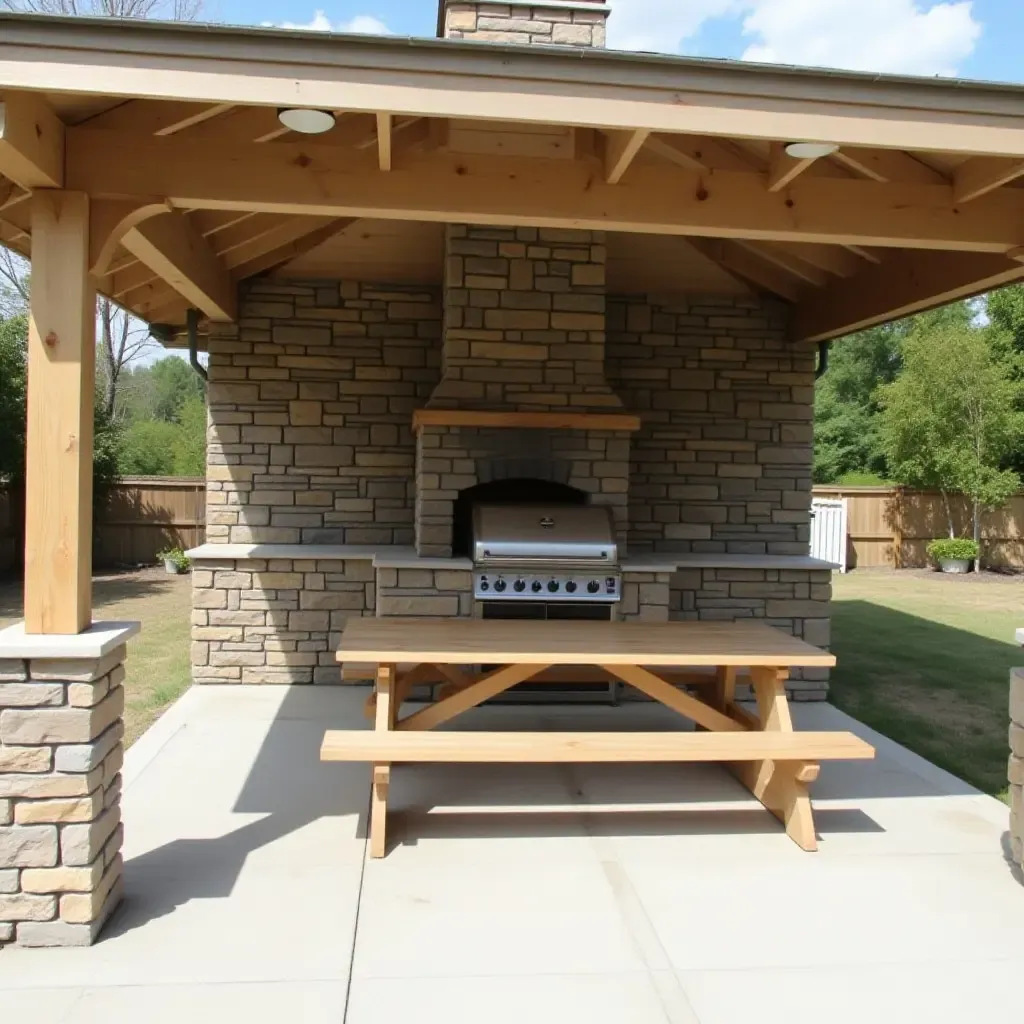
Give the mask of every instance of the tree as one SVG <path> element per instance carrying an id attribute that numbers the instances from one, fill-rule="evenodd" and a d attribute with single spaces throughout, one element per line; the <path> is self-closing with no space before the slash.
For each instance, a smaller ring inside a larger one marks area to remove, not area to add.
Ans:
<path id="1" fill-rule="evenodd" d="M 118 468 L 122 475 L 143 475 L 168 476 L 173 474 L 174 460 L 174 446 L 178 439 L 179 430 L 178 425 L 161 421 L 143 421 L 131 425 L 124 429 L 118 457 Z"/>
<path id="2" fill-rule="evenodd" d="M 204 477 L 206 470 L 206 445 L 207 413 L 205 399 L 200 396 L 192 396 L 183 405 L 179 414 L 179 433 L 173 447 L 173 473 L 177 476 Z"/>
<path id="3" fill-rule="evenodd" d="M 153 347 L 154 343 L 145 324 L 104 297 L 98 297 L 97 305 L 98 335 L 97 339 L 98 379 L 101 388 L 102 406 L 107 417 L 114 417 L 119 384 L 124 371 L 131 363 Z"/>
<path id="4" fill-rule="evenodd" d="M 22 480 L 24 472 L 26 414 L 26 355 L 27 319 L 23 314 L 6 320 L 0 319 L 0 483 L 9 483 Z"/>
<path id="5" fill-rule="evenodd" d="M 1024 435 L 1024 417 L 1017 409 L 1021 385 L 1012 378 L 1010 366 L 999 354 L 990 331 L 947 324 L 933 330 L 917 330 L 903 344 L 904 368 L 898 379 L 878 389 L 881 406 L 880 439 L 892 476 L 904 485 L 940 489 L 945 500 L 950 537 L 954 534 L 949 492 L 962 491 L 972 502 L 973 539 L 980 544 L 981 510 L 999 507 L 1020 487 L 1020 476 L 1001 467 Z"/>

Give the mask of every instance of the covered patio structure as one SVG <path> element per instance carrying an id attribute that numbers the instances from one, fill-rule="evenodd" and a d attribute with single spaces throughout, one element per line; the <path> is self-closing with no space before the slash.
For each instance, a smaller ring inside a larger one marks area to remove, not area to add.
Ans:
<path id="1" fill-rule="evenodd" d="M 398 317 L 428 349 L 439 333 L 407 326 L 432 316 L 429 300 L 338 291 L 337 280 L 445 288 L 448 307 L 466 306 L 444 368 L 458 367 L 462 342 L 470 360 L 544 361 L 547 343 L 604 347 L 605 332 L 579 294 L 559 310 L 566 338 L 531 339 L 532 317 L 473 320 L 474 293 L 517 291 L 507 261 L 566 265 L 573 286 L 658 297 L 655 314 L 624 315 L 624 332 L 654 351 L 692 315 L 714 358 L 712 375 L 697 360 L 675 364 L 652 403 L 650 451 L 688 445 L 685 461 L 735 483 L 795 466 L 769 502 L 743 491 L 744 511 L 629 513 L 635 550 L 681 557 L 636 568 L 637 615 L 700 615 L 720 593 L 819 642 L 822 564 L 717 562 L 683 569 L 682 557 L 805 558 L 815 344 L 1024 278 L 1024 89 L 1004 86 L 849 74 L 456 38 L 433 40 L 311 35 L 283 31 L 0 15 L 0 241 L 31 259 L 25 623 L 0 636 L 0 943 L 89 944 L 121 896 L 121 664 L 132 624 L 93 622 L 90 599 L 95 293 L 104 294 L 157 328 L 169 345 L 207 347 L 211 351 L 211 480 L 223 496 L 197 583 L 197 609 L 258 614 L 233 593 L 254 589 L 250 574 L 280 572 L 277 589 L 297 592 L 283 647 L 274 622 L 197 622 L 196 678 L 238 681 L 320 681 L 334 662 L 321 660 L 346 603 L 302 602 L 326 575 L 318 559 L 349 559 L 337 582 L 383 602 L 421 601 L 424 615 L 460 613 L 464 581 L 433 565 L 429 593 L 404 594 L 402 573 L 423 563 L 377 564 L 356 535 L 394 514 L 392 545 L 416 540 L 416 556 L 451 557 L 451 541 L 434 521 L 475 478 L 431 489 L 418 473 L 415 518 L 409 491 L 326 490 L 325 513 L 281 511 L 274 496 L 247 517 L 255 473 L 304 463 L 320 481 L 343 460 L 380 476 L 397 463 L 378 436 L 277 441 L 277 430 L 345 429 L 389 368 L 357 366 L 336 409 L 301 374 L 354 370 L 340 322 Z M 694 408 L 758 425 L 716 436 L 685 434 L 670 414 Z M 805 573 L 767 582 L 788 592 L 741 596 L 719 572 Z M 431 381 L 415 364 L 399 406 L 379 405 L 411 437 L 410 404 Z M 334 126 L 315 138 L 288 130 L 279 111 L 327 111 Z M 743 412 L 743 374 L 761 375 L 777 393 Z M 728 296 L 729 313 L 673 305 L 681 292 Z M 260 629 L 260 649 L 226 650 L 216 630 Z M 333 323 L 332 353 L 305 349 L 319 319 Z M 637 465 L 606 455 L 623 482 L 596 490 L 623 496 Z M 326 552 L 306 530 L 335 528 L 345 551 Z M 473 255 L 508 243 L 518 255 Z M 734 392 L 718 410 L 712 399 L 698 392 Z M 574 372 L 584 377 L 590 356 L 575 354 Z M 551 389 L 563 396 L 579 382 L 571 377 Z"/>

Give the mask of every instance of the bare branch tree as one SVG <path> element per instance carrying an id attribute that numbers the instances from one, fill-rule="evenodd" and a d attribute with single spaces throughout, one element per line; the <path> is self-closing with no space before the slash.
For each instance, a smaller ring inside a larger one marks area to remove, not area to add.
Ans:
<path id="1" fill-rule="evenodd" d="M 161 19 L 188 21 L 195 20 L 202 6 L 202 0 L 0 0 L 0 8 L 16 11 L 72 16 L 103 16 L 128 19 Z"/>
<path id="2" fill-rule="evenodd" d="M 98 356 L 104 409 L 108 417 L 114 417 L 122 372 L 135 361 L 152 349 L 155 344 L 146 325 L 106 298 L 102 297 L 97 302 L 98 324 Z"/>
<path id="3" fill-rule="evenodd" d="M 9 316 L 25 311 L 28 301 L 28 277 L 29 269 L 27 261 L 13 250 L 0 246 L 0 316 Z"/>

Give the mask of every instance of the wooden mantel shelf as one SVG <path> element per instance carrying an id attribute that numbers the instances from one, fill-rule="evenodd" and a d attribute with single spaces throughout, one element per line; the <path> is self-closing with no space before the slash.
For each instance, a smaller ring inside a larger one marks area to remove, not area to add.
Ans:
<path id="1" fill-rule="evenodd" d="M 412 426 L 415 432 L 426 426 L 585 430 L 638 431 L 642 423 L 638 415 L 619 413 L 487 411 L 445 409 L 420 409 L 413 412 Z"/>

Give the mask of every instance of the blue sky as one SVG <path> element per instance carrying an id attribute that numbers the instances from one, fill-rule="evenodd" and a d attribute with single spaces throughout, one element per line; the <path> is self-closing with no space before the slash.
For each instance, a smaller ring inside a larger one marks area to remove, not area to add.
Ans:
<path id="1" fill-rule="evenodd" d="M 737 0 L 612 0 L 613 13 L 609 26 L 611 43 L 625 49 L 647 49 L 701 56 L 764 60 L 782 63 L 846 67 L 863 70 L 1024 82 L 1024 0 Z M 436 0 L 206 0 L 205 20 L 244 24 L 272 23 L 389 32 L 406 35 L 434 35 L 436 20 Z"/>

